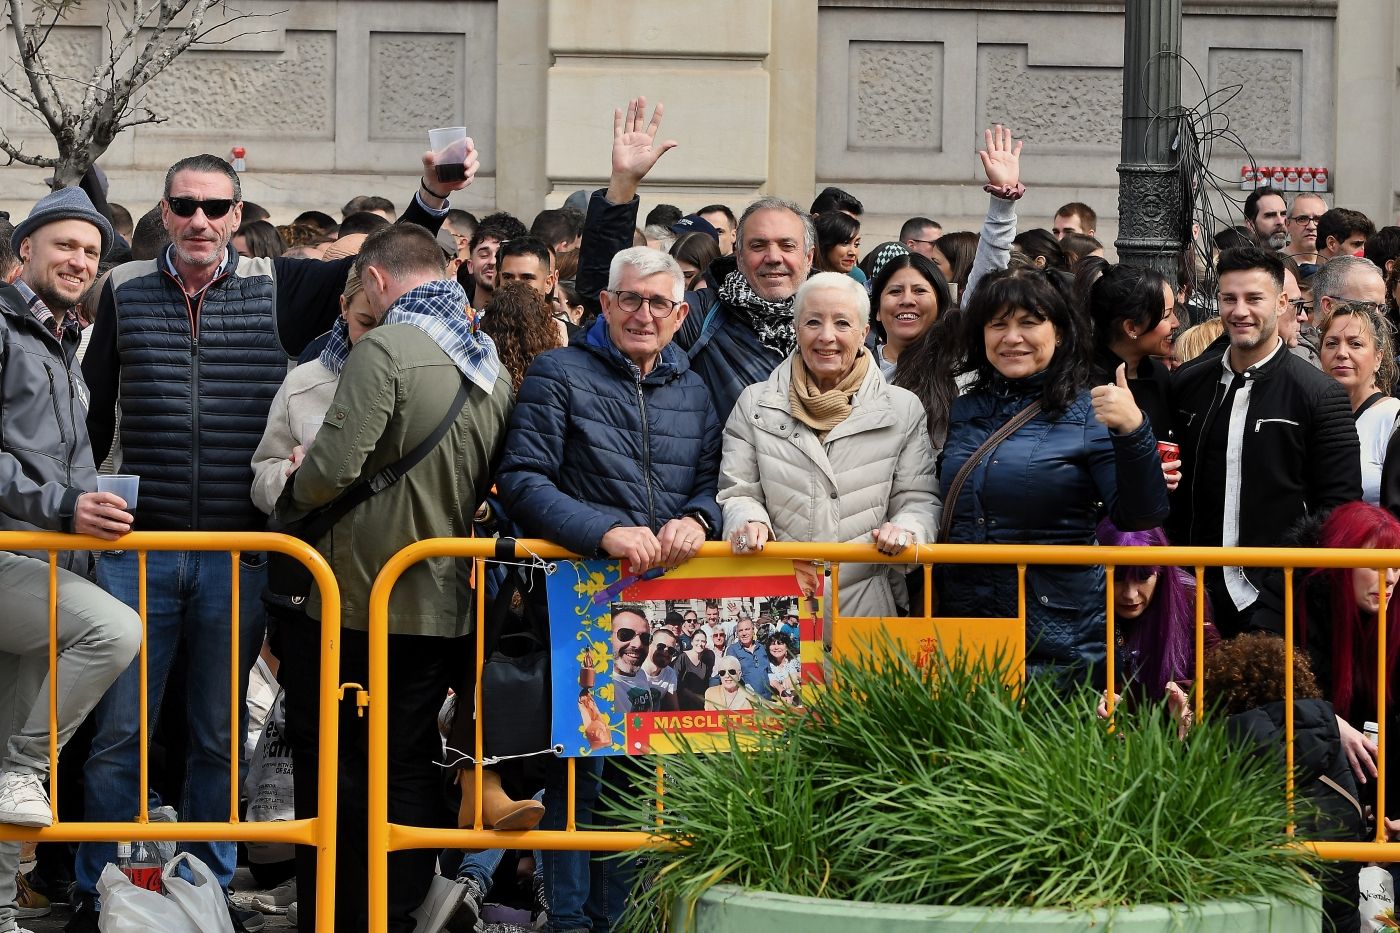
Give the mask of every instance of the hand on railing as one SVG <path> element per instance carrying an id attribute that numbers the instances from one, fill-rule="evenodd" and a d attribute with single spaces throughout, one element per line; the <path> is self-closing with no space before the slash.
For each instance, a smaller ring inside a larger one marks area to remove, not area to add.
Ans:
<path id="1" fill-rule="evenodd" d="M 1336 716 L 1342 748 L 1359 783 L 1363 784 L 1367 783 L 1367 775 L 1374 778 L 1378 774 L 1376 763 L 1378 752 L 1377 747 L 1361 732 L 1357 730 L 1339 716 Z"/>
<path id="2" fill-rule="evenodd" d="M 762 551 L 770 536 L 769 526 L 761 522 L 751 521 L 745 523 L 734 530 L 730 536 L 731 547 L 734 553 L 743 554 Z"/>

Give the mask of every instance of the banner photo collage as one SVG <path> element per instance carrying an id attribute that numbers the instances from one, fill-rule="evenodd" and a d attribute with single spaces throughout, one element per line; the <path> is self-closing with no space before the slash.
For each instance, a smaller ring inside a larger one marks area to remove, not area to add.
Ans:
<path id="1" fill-rule="evenodd" d="M 669 570 L 634 575 L 618 560 L 563 562 L 548 578 L 553 709 L 552 743 L 567 757 L 638 755 L 678 751 L 677 735 L 695 750 L 727 745 L 727 731 L 734 722 L 752 722 L 758 708 L 801 707 L 803 690 L 822 681 L 820 599 L 803 597 L 803 588 L 820 596 L 824 579 L 801 565 L 805 580 L 799 582 L 793 560 L 742 559 L 697 561 Z"/>

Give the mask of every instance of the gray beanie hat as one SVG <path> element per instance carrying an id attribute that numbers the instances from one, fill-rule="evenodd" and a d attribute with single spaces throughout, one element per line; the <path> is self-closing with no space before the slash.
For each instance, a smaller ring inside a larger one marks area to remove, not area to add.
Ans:
<path id="1" fill-rule="evenodd" d="M 51 222 L 68 219 L 84 220 L 97 227 L 101 236 L 101 255 L 105 257 L 110 249 L 114 238 L 113 230 L 107 219 L 96 210 L 86 192 L 78 187 L 68 187 L 53 191 L 37 202 L 27 218 L 15 227 L 10 242 L 17 256 L 21 242 L 39 228 Z"/>

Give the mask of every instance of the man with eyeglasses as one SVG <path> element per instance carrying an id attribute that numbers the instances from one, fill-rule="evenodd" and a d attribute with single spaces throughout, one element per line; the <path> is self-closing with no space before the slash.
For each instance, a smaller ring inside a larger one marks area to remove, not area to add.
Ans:
<path id="1" fill-rule="evenodd" d="M 117 266 L 103 288 L 83 370 L 92 398 L 86 419 L 97 463 L 116 450 L 124 471 L 142 477 L 134 528 L 151 531 L 258 531 L 266 520 L 251 502 L 252 461 L 272 403 L 289 367 L 311 340 L 328 329 L 339 312 L 339 296 L 355 257 L 334 261 L 239 257 L 229 243 L 243 216 L 239 175 L 221 157 L 205 154 L 179 160 L 167 172 L 159 211 L 171 242 L 156 259 Z M 243 553 L 235 576 L 226 554 L 160 550 L 147 556 L 148 702 L 155 723 L 177 646 L 184 643 L 190 668 L 186 795 L 178 807 L 182 820 L 227 820 L 230 772 L 229 672 L 238 677 L 238 697 L 265 636 L 261 597 L 267 577 L 264 554 Z M 86 815 L 93 820 L 129 820 L 146 799 L 138 783 L 140 671 L 135 663 L 115 683 L 92 714 L 97 728 L 85 770 Z M 419 189 L 401 220 L 437 231 L 446 213 L 447 196 L 470 183 L 478 165 L 469 144 L 464 180 L 440 183 L 426 152 Z M 77 896 L 69 931 L 96 931 L 96 881 L 116 852 L 112 843 L 83 843 L 76 859 Z M 97 583 L 133 608 L 138 604 L 138 554 L 129 551 L 104 554 L 98 562 Z M 236 867 L 234 843 L 189 843 L 226 888 Z M 231 657 L 231 596 L 236 584 L 240 599 L 238 656 Z M 114 436 L 117 404 L 121 404 L 120 436 Z"/>
<path id="2" fill-rule="evenodd" d="M 899 239 L 911 253 L 917 253 L 932 261 L 936 242 L 942 234 L 942 227 L 935 221 L 926 217 L 914 217 L 905 221 L 900 230 Z"/>
<path id="3" fill-rule="evenodd" d="M 1386 313 L 1385 281 L 1381 271 L 1371 262 L 1363 258 L 1346 255 L 1331 259 L 1316 272 L 1311 281 L 1314 305 L 1314 319 L 1320 320 L 1342 304 L 1360 304 L 1379 309 L 1382 314 Z"/>
<path id="4" fill-rule="evenodd" d="M 599 318 L 569 346 L 536 357 L 520 387 L 497 483 L 501 503 L 524 537 L 544 537 L 580 554 L 626 559 L 625 574 L 672 566 L 692 557 L 722 523 L 716 496 L 722 429 L 703 380 L 690 369 L 688 356 L 671 342 L 690 310 L 683 297 L 683 274 L 675 258 L 647 247 L 631 247 L 613 256 Z M 616 923 L 627 898 L 627 871 L 609 868 L 606 890 L 590 884 L 588 852 L 545 852 L 544 864 L 552 930 L 603 928 Z M 613 615 L 614 671 L 636 676 L 649 649 L 651 628 L 641 612 Z M 564 760 L 546 760 L 545 816 L 540 828 L 563 829 L 567 812 L 568 782 Z M 591 758 L 578 762 L 577 820 L 588 822 L 598 794 L 597 779 L 605 759 Z M 628 695 L 615 681 L 615 702 L 619 711 L 635 707 Z"/>
<path id="5" fill-rule="evenodd" d="M 1300 193 L 1293 199 L 1285 225 L 1289 240 L 1287 255 L 1297 261 L 1305 278 L 1312 275 L 1321 261 L 1317 254 L 1317 232 L 1319 219 L 1328 209 L 1325 199 L 1313 193 Z"/>

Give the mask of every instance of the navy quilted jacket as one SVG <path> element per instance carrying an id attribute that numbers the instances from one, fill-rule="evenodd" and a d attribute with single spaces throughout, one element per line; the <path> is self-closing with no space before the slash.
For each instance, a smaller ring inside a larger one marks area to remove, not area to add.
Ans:
<path id="1" fill-rule="evenodd" d="M 997 379 L 991 387 L 975 389 L 955 401 L 939 470 L 945 509 L 954 510 L 949 539 L 955 543 L 1092 544 L 1097 523 L 1105 513 L 1124 530 L 1142 530 L 1162 524 L 1168 512 L 1168 501 L 1155 440 L 1147 420 L 1133 433 L 1115 436 L 1094 418 L 1087 389 L 1062 415 L 1051 417 L 1042 412 L 992 451 L 968 476 L 956 503 L 946 500 L 953 478 L 983 441 L 1040 394 L 1041 382 L 1033 377 L 1013 382 Z M 1090 666 L 1102 667 L 1105 655 L 1105 580 L 1102 566 L 1083 567 L 1034 567 L 1027 569 L 1027 672 L 1049 669 L 1075 678 Z M 1017 613 L 1017 576 L 1015 566 L 943 566 L 939 575 L 939 614 L 958 617 L 1015 617 Z"/>
<path id="2" fill-rule="evenodd" d="M 588 330 L 575 336 L 572 345 L 537 356 L 524 377 L 513 414 L 497 485 L 504 510 L 523 536 L 545 538 L 584 556 L 597 555 L 603 534 L 616 526 L 645 526 L 657 531 L 668 521 L 698 510 L 716 530 L 722 525 L 716 495 L 722 429 L 703 381 L 688 368 L 686 354 L 670 344 L 657 364 L 645 377 L 612 344 L 601 316 Z"/>

